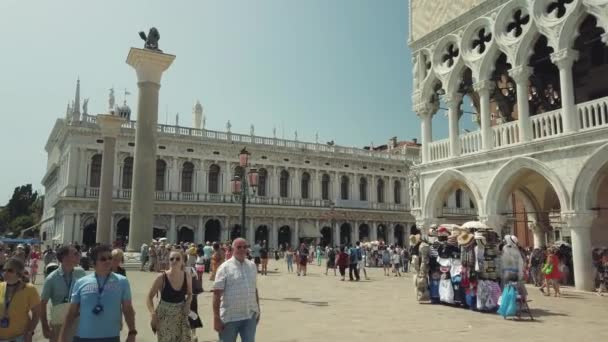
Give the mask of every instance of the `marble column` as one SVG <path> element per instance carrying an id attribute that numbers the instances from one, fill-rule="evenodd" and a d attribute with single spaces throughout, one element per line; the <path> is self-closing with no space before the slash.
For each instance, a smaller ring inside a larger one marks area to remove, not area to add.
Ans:
<path id="1" fill-rule="evenodd" d="M 151 240 L 152 234 L 155 192 L 155 181 L 158 115 L 158 106 L 160 83 L 162 74 L 171 64 L 175 58 L 175 56 L 144 49 L 131 48 L 126 62 L 136 70 L 139 88 L 137 122 L 136 128 L 133 182 L 130 213 L 130 225 L 128 251 L 133 252 L 139 251 L 142 244 Z"/>
<path id="2" fill-rule="evenodd" d="M 456 157 L 460 155 L 459 123 L 460 115 L 460 108 L 462 100 L 462 95 L 457 94 L 453 94 L 449 96 L 446 96 L 444 100 L 448 108 L 449 133 L 450 151 L 450 157 Z"/>
<path id="3" fill-rule="evenodd" d="M 517 99 L 518 122 L 519 134 L 519 142 L 526 142 L 532 140 L 532 128 L 530 119 L 528 94 L 529 82 L 529 78 L 532 72 L 532 68 L 528 66 L 520 66 L 509 70 L 509 75 L 513 78 L 516 83 Z"/>
<path id="4" fill-rule="evenodd" d="M 335 222 L 334 225 L 334 232 L 333 237 L 335 247 L 336 246 L 340 246 L 340 224 L 337 222 Z"/>
<path id="5" fill-rule="evenodd" d="M 169 231 L 168 237 L 167 237 L 169 242 L 172 243 L 176 243 L 177 241 L 177 231 L 176 224 L 175 215 L 171 215 Z"/>
<path id="6" fill-rule="evenodd" d="M 291 241 L 292 247 L 297 248 L 299 247 L 299 219 L 295 219 L 295 228 L 292 234 L 292 243 Z"/>
<path id="7" fill-rule="evenodd" d="M 575 213 L 566 213 L 562 214 L 562 221 L 566 222 L 567 226 L 571 230 L 572 248 L 575 288 L 584 291 L 593 291 L 595 287 L 593 264 L 591 256 L 592 245 L 591 236 L 591 227 L 596 216 L 596 212 L 577 212 Z"/>
<path id="8" fill-rule="evenodd" d="M 199 215 L 198 220 L 196 243 L 200 243 L 204 244 L 205 242 L 205 237 L 203 217 Z"/>
<path id="9" fill-rule="evenodd" d="M 572 69 L 574 62 L 578 59 L 579 55 L 578 51 L 571 49 L 564 49 L 551 54 L 551 61 L 559 68 L 560 78 L 560 84 L 562 107 L 562 121 L 564 133 L 574 132 L 578 130 L 579 123 L 578 112 L 576 109 L 574 94 L 574 89 Z"/>
<path id="10" fill-rule="evenodd" d="M 256 227 L 255 224 L 254 219 L 252 216 L 250 219 L 250 224 L 248 228 L 244 231 L 245 235 L 243 236 L 249 241 L 247 242 L 251 245 L 254 245 L 255 243 L 255 231 Z"/>
<path id="11" fill-rule="evenodd" d="M 102 158 L 102 170 L 99 195 L 97 223 L 96 238 L 96 242 L 102 244 L 111 244 L 111 225 L 113 184 L 116 148 L 116 139 L 120 131 L 121 125 L 126 121 L 122 118 L 115 115 L 97 115 L 97 123 L 100 127 L 104 142 Z"/>
<path id="12" fill-rule="evenodd" d="M 378 240 L 377 233 L 377 224 L 376 222 L 372 222 L 370 228 L 370 241 L 376 241 Z"/>
<path id="13" fill-rule="evenodd" d="M 483 80 L 485 81 L 480 81 L 474 84 L 474 90 L 479 94 L 480 108 L 480 122 L 481 130 L 482 146 L 482 150 L 488 150 L 493 147 L 492 140 L 491 120 L 490 105 L 490 90 L 494 83 L 489 80 Z"/>
<path id="14" fill-rule="evenodd" d="M 359 240 L 359 233 L 358 235 L 359 229 L 359 222 L 355 221 L 352 226 L 351 229 L 351 241 L 354 246 L 355 242 Z"/>
<path id="15" fill-rule="evenodd" d="M 424 104 L 418 105 L 414 108 L 417 114 L 421 120 L 421 128 L 422 162 L 425 163 L 431 161 L 430 151 L 429 147 L 433 140 L 432 133 L 432 117 L 436 110 L 433 110 L 433 106 L 429 102 Z"/>

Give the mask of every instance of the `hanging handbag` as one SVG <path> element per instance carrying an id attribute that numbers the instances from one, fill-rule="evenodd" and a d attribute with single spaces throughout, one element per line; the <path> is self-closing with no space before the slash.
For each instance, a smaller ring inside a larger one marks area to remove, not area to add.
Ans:
<path id="1" fill-rule="evenodd" d="M 553 265 L 552 263 L 548 263 L 544 265 L 542 269 L 543 274 L 548 275 L 550 275 L 552 273 L 553 269 Z"/>

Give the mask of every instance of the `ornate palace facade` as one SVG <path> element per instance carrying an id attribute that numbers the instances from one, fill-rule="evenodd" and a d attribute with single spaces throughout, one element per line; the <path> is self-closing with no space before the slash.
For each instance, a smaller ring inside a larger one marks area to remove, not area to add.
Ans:
<path id="1" fill-rule="evenodd" d="M 247 135 L 232 133 L 229 122 L 224 132 L 205 129 L 202 108 L 198 102 L 193 111 L 194 128 L 166 125 L 158 125 L 158 157 L 156 165 L 156 200 L 154 216 L 154 237 L 167 237 L 169 241 L 223 241 L 242 236 L 250 241 L 267 240 L 272 248 L 282 244 L 295 244 L 302 238 L 317 239 L 323 243 L 341 244 L 361 240 L 382 239 L 391 243 L 404 244 L 415 219 L 410 215 L 409 168 L 418 158 L 419 144 L 389 144 L 381 150 L 353 148 L 321 143 L 256 136 L 253 131 Z M 68 109 L 65 118 L 56 121 L 45 148 L 48 154 L 47 172 L 42 181 L 46 191 L 44 220 L 48 220 L 41 229 L 42 237 L 46 242 L 65 243 L 76 241 L 89 245 L 95 242 L 95 237 L 103 142 L 95 116 L 80 114 L 78 106 Z M 114 180 L 112 230 L 114 239 L 126 239 L 128 234 L 135 130 L 136 121 L 129 121 L 124 124 L 118 139 Z M 240 227 L 241 204 L 230 191 L 230 180 L 243 172 L 238 165 L 238 153 L 244 146 L 249 150 L 251 165 L 259 171 L 259 185 L 256 195 L 248 202 L 246 227 Z M 127 106 L 116 108 L 125 117 L 131 114 Z"/>

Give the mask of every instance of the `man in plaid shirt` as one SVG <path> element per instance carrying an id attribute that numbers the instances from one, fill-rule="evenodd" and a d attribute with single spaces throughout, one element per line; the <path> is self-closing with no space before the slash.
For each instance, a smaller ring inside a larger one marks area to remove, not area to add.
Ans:
<path id="1" fill-rule="evenodd" d="M 260 319 L 260 310 L 256 276 L 257 276 L 257 269 L 255 264 L 246 258 L 248 246 L 246 240 L 239 238 L 233 242 L 233 257 L 224 262 L 217 270 L 213 290 L 214 294 L 213 298 L 214 328 L 218 333 L 220 342 L 235 342 L 239 334 L 242 342 L 254 342 L 257 325 Z"/>

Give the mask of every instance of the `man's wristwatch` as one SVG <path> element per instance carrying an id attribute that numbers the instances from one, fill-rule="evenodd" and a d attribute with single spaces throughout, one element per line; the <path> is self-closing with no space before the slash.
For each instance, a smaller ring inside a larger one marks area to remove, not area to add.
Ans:
<path id="1" fill-rule="evenodd" d="M 138 334 L 137 330 L 132 330 L 128 332 L 128 335 L 136 335 Z"/>

